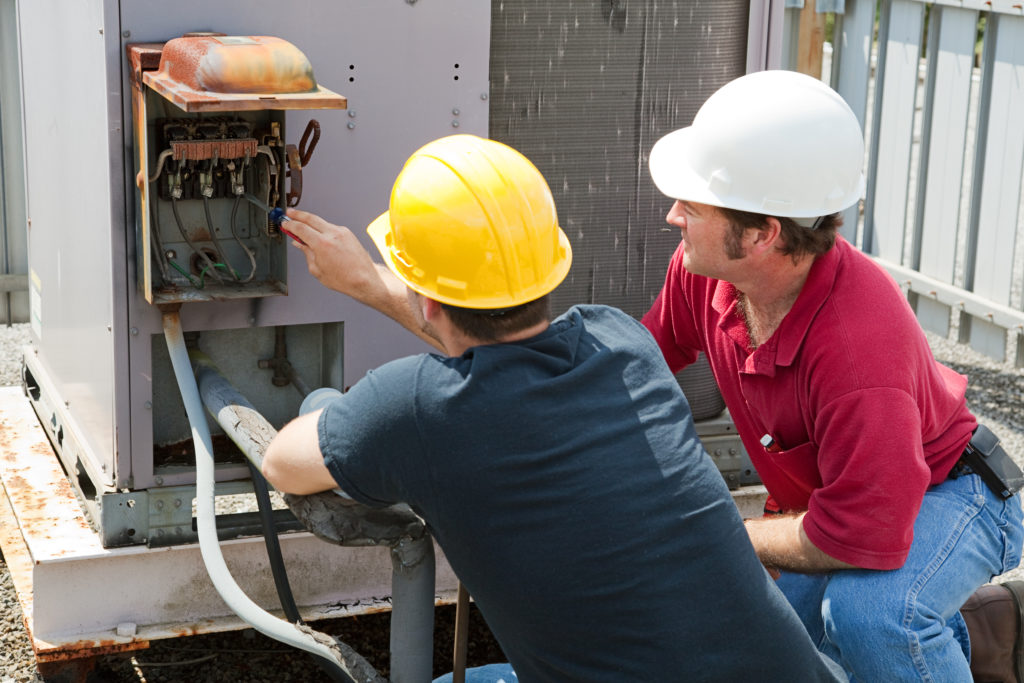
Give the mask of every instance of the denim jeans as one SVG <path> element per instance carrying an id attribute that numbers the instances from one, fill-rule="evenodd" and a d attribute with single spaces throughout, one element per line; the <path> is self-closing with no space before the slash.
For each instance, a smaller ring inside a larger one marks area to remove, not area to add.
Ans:
<path id="1" fill-rule="evenodd" d="M 821 651 L 842 664 L 853 681 L 972 681 L 969 669 L 970 646 L 965 624 L 958 609 L 980 585 L 1020 564 L 1023 533 L 1020 495 L 1004 501 L 990 491 L 976 474 L 970 473 L 928 488 L 915 524 L 913 542 L 904 566 L 893 571 L 847 570 L 815 575 L 784 573 L 777 583 L 798 614 Z"/>
<path id="2" fill-rule="evenodd" d="M 491 664 L 479 667 L 467 668 L 465 679 L 466 683 L 518 683 L 518 679 L 511 665 L 506 663 L 501 663 L 497 664 Z M 452 674 L 448 673 L 434 680 L 434 683 L 451 683 L 453 678 Z"/>

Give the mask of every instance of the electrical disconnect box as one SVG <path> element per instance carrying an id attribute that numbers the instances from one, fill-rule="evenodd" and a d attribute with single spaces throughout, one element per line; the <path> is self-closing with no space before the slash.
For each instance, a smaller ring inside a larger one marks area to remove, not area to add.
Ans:
<path id="1" fill-rule="evenodd" d="M 317 85 L 308 58 L 293 44 L 276 37 L 188 34 L 161 45 L 129 45 L 138 188 L 137 244 L 139 284 L 148 303 L 165 304 L 287 294 L 285 243 L 278 223 L 271 218 L 272 210 L 296 205 L 301 197 L 301 167 L 307 163 L 320 136 L 319 123 L 311 119 L 298 146 L 286 144 L 284 109 L 344 109 L 347 99 Z"/>

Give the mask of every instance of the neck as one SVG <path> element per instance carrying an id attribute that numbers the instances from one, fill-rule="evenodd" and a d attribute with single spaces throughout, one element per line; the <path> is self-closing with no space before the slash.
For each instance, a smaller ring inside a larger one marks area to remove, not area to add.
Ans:
<path id="1" fill-rule="evenodd" d="M 530 327 L 504 336 L 494 341 L 483 341 L 461 333 L 449 324 L 445 326 L 444 332 L 439 329 L 442 344 L 447 355 L 451 357 L 461 356 L 466 350 L 475 346 L 482 346 L 494 344 L 509 343 L 528 339 L 539 334 L 548 328 L 550 321 L 542 321 Z"/>
<path id="2" fill-rule="evenodd" d="M 762 273 L 748 282 L 734 283 L 739 293 L 738 298 L 740 309 L 746 321 L 751 343 L 755 348 L 770 338 L 795 303 L 806 281 L 814 261 L 813 256 L 805 256 L 794 262 L 790 256 L 783 256 L 781 261 L 772 269 Z"/>

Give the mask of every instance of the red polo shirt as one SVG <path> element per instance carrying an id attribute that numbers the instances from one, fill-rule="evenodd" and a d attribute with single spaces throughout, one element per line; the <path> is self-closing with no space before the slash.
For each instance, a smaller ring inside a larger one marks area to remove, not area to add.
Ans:
<path id="1" fill-rule="evenodd" d="M 688 273 L 682 266 L 682 244 L 672 258 L 663 290 L 642 321 L 654 336 L 673 372 L 694 361 L 699 351 L 705 352 L 739 433 L 759 475 L 775 502 L 786 511 L 808 510 L 803 526 L 812 543 L 830 556 L 864 568 L 889 569 L 901 567 L 912 543 L 913 525 L 927 486 L 943 481 L 968 442 L 977 422 L 965 405 L 966 378 L 936 362 L 906 298 L 889 275 L 864 254 L 839 237 L 834 248 L 817 259 L 796 302 L 770 339 L 753 351 L 737 301 L 737 291 L 730 283 Z M 764 434 L 771 435 L 780 451 L 770 453 L 759 442 Z"/>

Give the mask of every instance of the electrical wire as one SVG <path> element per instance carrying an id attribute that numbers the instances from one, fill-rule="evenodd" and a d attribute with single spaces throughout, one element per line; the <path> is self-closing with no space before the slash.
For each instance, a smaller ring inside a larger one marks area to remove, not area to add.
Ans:
<path id="1" fill-rule="evenodd" d="M 191 284 L 197 289 L 201 289 L 205 286 L 201 281 L 197 282 L 191 274 L 176 262 L 169 259 L 168 263 L 181 274 L 186 277 Z"/>
<path id="2" fill-rule="evenodd" d="M 156 170 L 155 170 L 153 175 L 147 180 L 151 183 L 157 180 L 161 174 L 165 162 L 168 156 L 173 154 L 173 149 L 165 149 L 158 157 Z"/>
<path id="3" fill-rule="evenodd" d="M 172 196 L 171 200 L 172 210 L 178 229 L 183 239 L 193 252 L 199 255 L 209 268 L 215 268 L 214 263 L 205 252 L 197 248 L 188 236 L 184 227 L 177 205 L 177 199 Z M 215 270 L 212 274 L 218 282 L 223 282 L 223 280 Z"/>
<path id="4" fill-rule="evenodd" d="M 209 198 L 204 195 L 202 199 L 203 206 L 208 228 L 208 232 L 212 243 L 219 260 L 228 265 L 228 271 L 236 281 L 241 280 L 236 270 L 230 266 L 224 250 L 217 236 L 210 209 Z"/>
<path id="5" fill-rule="evenodd" d="M 167 258 L 160 238 L 159 209 L 153 196 L 150 192 L 148 200 L 152 209 L 153 223 L 150 232 L 150 241 L 154 256 L 164 282 L 169 281 L 169 275 L 167 267 Z"/>
<path id="6" fill-rule="evenodd" d="M 233 204 L 231 213 L 230 224 L 232 235 L 238 244 L 249 258 L 251 269 L 249 275 L 244 279 L 239 281 L 242 283 L 247 283 L 253 280 L 257 267 L 255 256 L 253 252 L 242 241 L 237 230 L 237 213 L 242 197 L 241 195 L 237 195 Z"/>
<path id="7" fill-rule="evenodd" d="M 289 584 L 277 533 L 272 515 L 273 511 L 266 480 L 252 461 L 247 458 L 246 462 L 250 472 L 272 574 L 283 610 L 288 621 L 294 624 L 304 624 Z M 342 683 L 355 683 L 355 681 L 333 662 L 328 661 L 318 655 L 313 657 L 320 667 L 332 680 Z"/>

